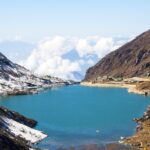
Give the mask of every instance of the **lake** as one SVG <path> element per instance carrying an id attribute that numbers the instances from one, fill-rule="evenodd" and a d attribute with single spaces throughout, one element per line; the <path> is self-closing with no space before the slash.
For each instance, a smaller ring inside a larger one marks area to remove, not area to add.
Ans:
<path id="1" fill-rule="evenodd" d="M 56 88 L 42 92 L 38 94 L 32 95 L 17 96 L 3 97 L 0 98 L 0 105 L 7 107 L 20 113 L 26 116 L 34 119 L 38 121 L 38 125 L 36 128 L 41 130 L 48 134 L 48 137 L 37 145 L 41 148 L 54 149 L 58 147 L 65 147 L 74 146 L 93 143 L 98 144 L 104 144 L 119 141 L 121 136 L 125 137 L 134 134 L 136 125 L 132 120 L 137 117 L 141 117 L 149 104 L 150 104 L 150 97 L 145 97 L 140 95 L 128 93 L 126 89 L 114 88 L 108 88 L 86 87 L 78 85 L 71 86 L 67 86 Z"/>

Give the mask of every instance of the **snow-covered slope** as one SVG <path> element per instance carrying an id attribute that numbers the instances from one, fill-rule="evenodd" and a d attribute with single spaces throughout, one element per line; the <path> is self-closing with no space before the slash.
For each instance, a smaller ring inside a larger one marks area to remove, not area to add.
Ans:
<path id="1" fill-rule="evenodd" d="M 55 77 L 47 76 L 42 77 L 34 74 L 30 71 L 23 67 L 19 65 L 14 63 L 1 53 L 0 54 L 0 95 L 5 94 L 26 94 L 36 92 L 42 88 L 49 88 L 55 86 L 63 85 L 67 84 L 71 84 L 71 82 L 69 81 L 63 80 Z"/>
<path id="2" fill-rule="evenodd" d="M 9 133 L 14 135 L 16 137 L 18 136 L 33 144 L 37 143 L 38 142 L 47 137 L 47 135 L 43 133 L 42 132 L 29 127 L 22 124 L 6 117 L 2 116 L 0 116 L 1 121 L 2 120 L 1 122 L 3 122 L 3 124 L 8 131 L 9 129 Z"/>
<path id="3" fill-rule="evenodd" d="M 34 146 L 33 144 L 35 144 L 47 137 L 47 135 L 40 131 L 34 129 L 34 128 L 37 124 L 37 121 L 34 120 L 26 117 L 14 111 L 12 111 L 4 107 L 0 106 L 0 150 L 28 150 Z"/>

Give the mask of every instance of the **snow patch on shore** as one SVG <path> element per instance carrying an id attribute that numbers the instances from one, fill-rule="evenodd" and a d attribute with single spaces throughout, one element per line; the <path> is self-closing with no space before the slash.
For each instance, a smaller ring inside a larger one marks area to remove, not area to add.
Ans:
<path id="1" fill-rule="evenodd" d="M 24 125 L 17 122 L 11 119 L 4 117 L 2 117 L 4 121 L 6 126 L 10 131 L 10 132 L 16 136 L 19 136 L 27 141 L 31 142 L 33 144 L 38 142 L 47 137 L 48 136 L 40 131 L 36 130 Z"/>

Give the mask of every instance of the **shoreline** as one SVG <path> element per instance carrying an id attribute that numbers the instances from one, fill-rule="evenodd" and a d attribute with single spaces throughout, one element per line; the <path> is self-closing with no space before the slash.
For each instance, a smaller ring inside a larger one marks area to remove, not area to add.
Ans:
<path id="1" fill-rule="evenodd" d="M 14 88 L 10 90 L 0 90 L 0 96 L 11 96 L 28 95 L 32 94 L 31 95 L 37 94 L 48 89 L 51 89 L 55 87 L 67 86 L 75 84 L 78 84 L 75 82 L 69 82 L 68 80 L 68 82 L 52 83 L 53 84 L 38 86 L 34 87 L 30 87 L 22 88 L 22 89 L 20 88 L 16 89 L 18 88 Z"/>
<path id="2" fill-rule="evenodd" d="M 140 118 L 134 118 L 133 121 L 135 121 L 137 125 L 136 128 L 136 130 L 135 134 L 122 140 L 122 143 L 125 144 L 133 146 L 138 148 L 142 150 L 144 149 L 145 150 L 150 150 L 150 132 L 149 134 L 150 126 L 150 107 L 149 105 L 147 109 L 145 113 L 144 111 L 144 115 Z"/>
<path id="3" fill-rule="evenodd" d="M 142 95 L 146 95 L 147 92 L 147 95 L 150 95 L 150 91 L 144 90 L 138 90 L 136 84 L 129 84 L 122 82 L 101 82 L 97 83 L 87 82 L 83 81 L 85 82 L 81 82 L 80 84 L 81 86 L 96 87 L 111 88 L 123 88 L 127 89 L 129 93 L 133 93 Z M 150 90 L 149 88 L 148 90 Z"/>
<path id="4" fill-rule="evenodd" d="M 34 145 L 38 143 L 42 140 L 46 138 L 48 135 L 39 130 L 35 129 L 35 126 L 36 128 L 38 122 L 37 121 L 26 117 L 17 112 L 13 111 L 1 106 L 0 109 L 0 149 L 19 149 L 25 150 L 34 149 Z"/>

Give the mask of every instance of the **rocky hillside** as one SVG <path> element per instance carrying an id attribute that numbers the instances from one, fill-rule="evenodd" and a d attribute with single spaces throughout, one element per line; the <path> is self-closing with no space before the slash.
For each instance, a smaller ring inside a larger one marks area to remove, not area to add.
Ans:
<path id="1" fill-rule="evenodd" d="M 141 77 L 150 76 L 150 30 L 146 32 L 145 32 L 130 42 L 121 47 L 115 51 L 112 52 L 99 61 L 96 65 L 88 69 L 85 77 L 84 81 L 91 81 L 95 80 L 100 77 L 100 78 L 104 76 L 119 77 L 125 77 L 123 78 L 132 77 Z"/>
<path id="2" fill-rule="evenodd" d="M 57 78 L 49 76 L 41 76 L 43 77 L 34 74 L 25 68 L 19 65 L 14 63 L 11 61 L 1 53 L 0 54 L 0 95 L 7 94 L 11 95 L 20 94 L 25 94 L 37 92 L 37 90 L 39 90 L 43 88 L 49 88 L 55 86 L 62 85 L 71 84 L 71 81 L 67 81 Z"/>

